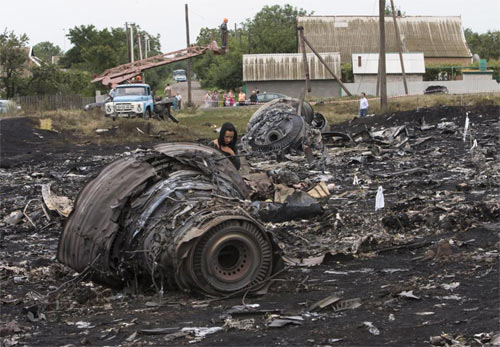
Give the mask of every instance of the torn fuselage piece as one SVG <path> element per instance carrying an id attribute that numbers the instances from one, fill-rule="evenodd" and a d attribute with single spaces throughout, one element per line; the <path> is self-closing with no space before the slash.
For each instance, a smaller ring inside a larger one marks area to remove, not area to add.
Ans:
<path id="1" fill-rule="evenodd" d="M 237 205 L 247 196 L 248 192 L 242 179 L 230 161 L 217 150 L 203 145 L 188 143 L 169 143 L 156 146 L 153 152 L 139 156 L 120 159 L 110 164 L 83 189 L 76 201 L 74 210 L 67 221 L 59 241 L 58 258 L 61 262 L 80 272 L 91 267 L 91 277 L 97 282 L 116 287 L 132 285 L 160 290 L 173 284 L 184 290 L 195 290 L 207 295 L 218 295 L 230 293 L 247 288 L 253 290 L 260 289 L 276 267 L 275 246 L 264 228 Z"/>

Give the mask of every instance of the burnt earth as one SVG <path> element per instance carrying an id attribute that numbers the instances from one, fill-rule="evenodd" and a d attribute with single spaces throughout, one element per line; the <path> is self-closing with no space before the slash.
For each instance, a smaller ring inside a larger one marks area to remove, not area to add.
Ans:
<path id="1" fill-rule="evenodd" d="M 490 342 L 498 332 L 499 278 L 500 185 L 499 106 L 479 107 L 439 107 L 358 119 L 336 126 L 332 130 L 348 133 L 359 142 L 339 144 L 331 139 L 327 144 L 329 157 L 308 166 L 303 158 L 291 157 L 285 163 L 249 161 L 254 170 L 282 167 L 294 170 L 307 190 L 321 180 L 335 184 L 330 196 L 320 200 L 326 213 L 316 218 L 267 225 L 287 257 L 305 261 L 315 256 L 325 256 L 319 266 L 289 266 L 272 280 L 267 295 L 209 301 L 187 293 L 167 290 L 162 294 L 135 294 L 125 290 L 117 291 L 89 282 L 55 260 L 59 234 L 65 219 L 51 213 L 49 222 L 41 208 L 41 184 L 52 182 L 53 193 L 75 199 L 84 185 L 108 163 L 135 150 L 137 146 L 74 145 L 65 142 L 62 134 L 38 130 L 29 118 L 1 119 L 0 124 L 0 202 L 0 340 L 3 345 L 123 345 L 188 345 L 197 340 L 193 333 L 177 333 L 184 327 L 224 327 L 219 331 L 199 339 L 198 345 L 251 346 L 374 346 L 379 345 L 410 346 L 459 344 L 477 346 Z M 364 132 L 406 125 L 406 131 L 391 143 L 362 139 Z M 360 299 L 360 307 L 342 310 L 335 304 L 314 312 L 308 312 L 312 304 L 331 295 L 344 299 Z M 266 326 L 278 316 L 300 316 L 300 322 L 275 328 Z M 379 185 L 384 187 L 385 209 L 374 211 L 375 195 Z M 14 226 L 5 220 L 13 211 L 24 211 L 35 226 L 24 217 Z M 462 130 L 468 113 L 471 135 L 464 144 Z M 249 304 L 243 312 L 229 313 L 234 305 Z M 469 151 L 474 138 L 480 150 Z M 454 126 L 437 126 L 445 122 L 455 122 Z M 353 185 L 354 174 L 359 179 L 360 185 Z"/>

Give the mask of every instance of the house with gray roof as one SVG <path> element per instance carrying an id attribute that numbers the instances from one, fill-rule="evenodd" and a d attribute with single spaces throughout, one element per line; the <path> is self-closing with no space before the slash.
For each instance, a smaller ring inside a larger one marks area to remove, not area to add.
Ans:
<path id="1" fill-rule="evenodd" d="M 465 65 L 472 62 L 472 54 L 466 42 L 462 27 L 461 16 L 404 16 L 396 17 L 403 46 L 403 52 L 407 53 L 416 52 L 423 52 L 425 64 L 444 64 Z M 306 17 L 297 17 L 297 25 L 303 27 L 305 36 L 317 52 L 340 52 L 342 64 L 351 62 L 352 53 L 379 53 L 379 16 L 308 16 Z M 398 40 L 396 36 L 392 17 L 385 17 L 386 52 L 398 52 Z M 306 51 L 311 52 L 307 45 Z"/>

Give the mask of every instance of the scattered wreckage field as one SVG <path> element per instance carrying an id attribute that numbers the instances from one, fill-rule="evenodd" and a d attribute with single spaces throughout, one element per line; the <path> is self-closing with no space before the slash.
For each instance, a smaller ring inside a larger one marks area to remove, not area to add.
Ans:
<path id="1" fill-rule="evenodd" d="M 249 157 L 241 175 L 251 183 L 253 199 L 284 201 L 295 194 L 316 191 L 315 200 L 300 199 L 311 205 L 299 205 L 308 211 L 300 219 L 278 222 L 262 201 L 234 202 L 262 223 L 280 249 L 284 266 L 268 278 L 265 294 L 257 296 L 242 290 L 239 296 L 212 298 L 165 287 L 147 294 L 137 294 L 127 289 L 113 289 L 88 281 L 86 268 L 79 274 L 57 261 L 58 242 L 67 218 L 45 207 L 42 186 L 61 204 L 74 201 L 88 182 L 114 161 L 145 155 L 147 146 L 83 146 L 65 144 L 58 134 L 37 129 L 25 118 L 0 119 L 1 147 L 0 309 L 0 334 L 3 345 L 189 345 L 325 345 L 338 346 L 393 345 L 406 346 L 462 344 L 476 346 L 495 341 L 498 328 L 499 287 L 500 177 L 499 106 L 449 107 L 444 106 L 357 119 L 331 127 L 323 151 L 315 151 L 313 161 L 292 151 L 280 159 Z M 375 198 L 380 185 L 383 189 L 385 207 L 375 211 Z M 290 205 L 278 205 L 285 213 L 295 207 L 289 198 Z M 321 210 L 309 209 L 312 205 L 319 205 Z M 464 135 L 466 118 L 470 124 Z"/>

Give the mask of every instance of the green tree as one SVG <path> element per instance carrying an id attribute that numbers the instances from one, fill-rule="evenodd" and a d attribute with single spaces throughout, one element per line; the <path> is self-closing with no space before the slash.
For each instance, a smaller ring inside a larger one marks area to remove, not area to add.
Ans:
<path id="1" fill-rule="evenodd" d="M 51 63 L 52 59 L 53 56 L 57 56 L 62 55 L 62 51 L 60 47 L 48 41 L 43 41 L 33 46 L 33 49 L 34 55 L 42 60 L 47 63 Z"/>
<path id="2" fill-rule="evenodd" d="M 102 73 L 105 69 L 130 62 L 129 61 L 127 45 L 128 41 L 126 31 L 122 28 L 106 28 L 98 31 L 93 25 L 81 25 L 81 26 L 70 29 L 67 36 L 73 45 L 60 60 L 60 64 L 66 68 L 79 68 L 94 73 Z M 160 50 L 159 35 L 155 36 L 149 34 L 136 25 L 134 28 L 134 36 L 149 37 L 151 51 L 147 54 L 150 56 L 161 54 Z M 135 60 L 138 60 L 139 52 L 136 39 L 134 39 L 134 51 Z M 142 43 L 144 48 L 144 39 Z"/>
<path id="3" fill-rule="evenodd" d="M 40 66 L 34 66 L 31 70 L 31 76 L 28 81 L 27 86 L 27 93 L 37 95 L 42 95 L 46 94 L 50 95 L 55 94 L 59 91 L 59 87 L 60 71 L 56 65 L 52 64 L 43 64 Z"/>
<path id="4" fill-rule="evenodd" d="M 60 60 L 60 65 L 66 68 L 88 72 L 93 75 L 102 73 L 104 70 L 124 64 L 129 62 L 128 50 L 127 45 L 129 41 L 127 34 L 123 28 L 106 28 L 98 31 L 93 25 L 84 25 L 70 29 L 67 36 L 73 45 Z M 137 25 L 133 25 L 134 31 L 134 54 L 135 60 L 139 60 L 139 49 L 137 45 L 137 36 L 140 35 L 142 39 L 143 54 L 143 58 L 146 58 L 145 45 L 145 38 L 149 38 L 149 48 L 148 57 L 161 54 L 160 47 L 160 35 L 153 36 L 144 31 Z M 160 67 L 149 70 L 145 72 L 145 81 L 150 84 L 153 89 L 161 87 L 161 82 L 168 74 L 166 67 Z M 101 85 L 96 85 L 93 89 L 97 88 L 104 92 L 105 88 Z M 85 92 L 92 88 L 85 88 Z"/>
<path id="5" fill-rule="evenodd" d="M 90 96 L 95 93 L 95 85 L 90 84 L 91 74 L 87 72 L 75 69 L 61 70 L 57 65 L 44 63 L 40 66 L 35 66 L 31 68 L 31 77 L 26 79 L 26 84 L 22 92 L 30 95 L 79 94 Z"/>
<path id="6" fill-rule="evenodd" d="M 206 77 L 202 84 L 204 87 L 211 88 L 217 87 L 217 88 L 226 90 L 233 89 L 235 90 L 242 86 L 242 50 L 235 47 L 234 42 L 232 48 L 225 56 L 216 56 L 210 68 L 207 72 Z M 234 38 L 232 41 L 236 41 Z"/>
<path id="7" fill-rule="evenodd" d="M 58 92 L 65 94 L 78 94 L 86 96 L 94 96 L 97 86 L 89 81 L 93 80 L 92 79 L 92 74 L 88 72 L 74 69 L 68 69 L 70 70 L 62 71 L 60 70 L 58 81 L 59 83 L 58 88 Z"/>
<path id="8" fill-rule="evenodd" d="M 390 3 L 388 4 L 386 4 L 384 11 L 385 16 L 392 16 L 392 7 Z M 400 7 L 396 5 L 395 4 L 395 9 L 396 15 L 401 14 L 401 16 L 405 16 L 406 14 L 406 12 L 402 11 Z"/>
<path id="9" fill-rule="evenodd" d="M 17 90 L 22 82 L 22 76 L 27 66 L 28 53 L 26 45 L 29 39 L 26 34 L 23 34 L 18 36 L 12 31 L 5 30 L 0 36 L 0 65 L 1 69 L 0 74 L 1 87 L 5 90 L 5 95 L 8 99 L 16 95 Z"/>
<path id="10" fill-rule="evenodd" d="M 298 9 L 287 4 L 283 6 L 276 5 L 272 6 L 265 6 L 255 15 L 253 19 L 245 23 L 246 30 L 243 33 L 245 37 L 248 29 L 250 31 L 251 43 L 251 53 L 294 53 L 298 51 L 298 43 L 296 25 L 296 16 L 305 16 L 313 14 L 302 9 Z"/>
<path id="11" fill-rule="evenodd" d="M 481 34 L 474 32 L 468 27 L 464 32 L 466 40 L 472 53 L 477 54 L 483 59 L 500 59 L 500 31 L 488 31 L 487 33 Z"/>
<path id="12" fill-rule="evenodd" d="M 92 25 L 82 26 L 71 28 L 67 36 L 73 45 L 60 60 L 60 64 L 66 68 L 76 68 L 88 71 L 92 73 L 102 73 L 105 69 L 127 62 L 127 42 L 125 32 L 122 28 L 117 28 L 98 30 Z"/>
<path id="13" fill-rule="evenodd" d="M 121 64 L 119 55 L 114 51 L 112 47 L 108 45 L 98 45 L 85 48 L 82 53 L 82 57 L 85 62 L 85 66 L 88 71 L 96 73 L 102 72 L 106 69 L 114 67 Z"/>

